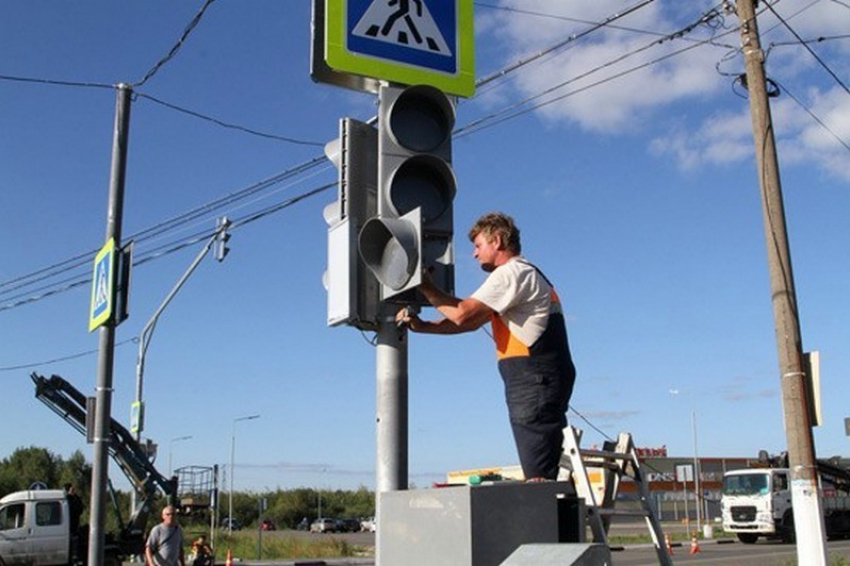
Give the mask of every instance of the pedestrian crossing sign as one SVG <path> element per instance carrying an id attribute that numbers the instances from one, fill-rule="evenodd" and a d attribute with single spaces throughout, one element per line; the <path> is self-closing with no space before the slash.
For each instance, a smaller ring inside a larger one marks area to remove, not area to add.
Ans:
<path id="1" fill-rule="evenodd" d="M 115 278 L 114 273 L 115 241 L 111 237 L 95 257 L 92 280 L 92 286 L 89 328 L 90 332 L 111 319 L 114 303 L 114 286 Z"/>
<path id="2" fill-rule="evenodd" d="M 472 0 L 325 0 L 325 56 L 328 67 L 338 72 L 345 72 L 407 85 L 428 84 L 450 94 L 468 97 L 474 93 L 474 37 Z"/>

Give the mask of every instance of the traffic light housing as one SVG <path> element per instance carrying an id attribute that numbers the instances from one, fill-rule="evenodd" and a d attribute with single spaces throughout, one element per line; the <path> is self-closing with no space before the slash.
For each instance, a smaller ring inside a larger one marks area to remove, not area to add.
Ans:
<path id="1" fill-rule="evenodd" d="M 228 254 L 230 250 L 229 246 L 227 245 L 231 237 L 231 235 L 228 230 L 232 223 L 226 216 L 217 219 L 215 247 L 215 257 L 217 261 L 222 262 Z"/>
<path id="2" fill-rule="evenodd" d="M 450 294 L 454 293 L 453 222 L 452 202 L 456 192 L 456 179 L 451 166 L 452 154 L 452 131 L 455 119 L 454 101 L 437 88 L 425 85 L 406 87 L 382 86 L 379 96 L 378 171 L 377 216 L 370 219 L 363 225 L 359 238 L 359 250 L 364 262 L 380 283 L 380 300 L 409 304 L 429 304 L 415 289 L 420 284 L 423 270 L 427 269 L 436 285 Z"/>
<path id="3" fill-rule="evenodd" d="M 340 137 L 326 144 L 325 153 L 338 170 L 338 187 L 337 200 L 325 207 L 324 216 L 328 226 L 328 264 L 324 279 L 328 294 L 328 326 L 348 324 L 364 330 L 377 329 L 379 295 L 378 284 L 371 272 L 365 268 L 357 250 L 357 237 L 364 223 L 371 217 L 377 214 L 377 158 L 378 136 L 376 129 L 368 124 L 348 118 L 340 120 Z"/>

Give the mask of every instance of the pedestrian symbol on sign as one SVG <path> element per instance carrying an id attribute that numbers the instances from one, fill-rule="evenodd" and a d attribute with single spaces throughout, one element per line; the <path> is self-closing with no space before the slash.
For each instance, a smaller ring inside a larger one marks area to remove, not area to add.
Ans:
<path id="1" fill-rule="evenodd" d="M 373 0 L 352 31 L 352 36 L 368 40 L 375 40 L 402 47 L 410 48 L 445 57 L 452 57 L 453 53 L 433 16 L 424 0 Z"/>
<path id="2" fill-rule="evenodd" d="M 95 314 L 98 314 L 107 304 L 109 299 L 108 288 L 108 271 L 106 262 L 101 262 L 96 269 L 97 270 L 95 288 Z"/>
<path id="3" fill-rule="evenodd" d="M 92 275 L 92 287 L 89 326 L 89 332 L 111 319 L 114 300 L 114 260 L 115 242 L 111 237 L 95 257 Z"/>

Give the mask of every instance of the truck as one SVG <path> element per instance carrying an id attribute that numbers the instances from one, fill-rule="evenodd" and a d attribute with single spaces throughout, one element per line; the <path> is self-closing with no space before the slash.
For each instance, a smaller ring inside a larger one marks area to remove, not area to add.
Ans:
<path id="1" fill-rule="evenodd" d="M 84 563 L 87 556 L 87 526 L 80 526 L 77 533 L 72 530 L 72 510 L 65 490 L 47 489 L 31 489 L 6 495 L 0 501 L 0 565 L 26 564 L 33 566 L 75 565 Z M 177 477 L 167 478 L 155 468 L 149 457 L 149 450 L 140 444 L 123 425 L 112 419 L 110 425 L 108 450 L 111 457 L 130 481 L 135 493 L 135 505 L 128 519 L 124 522 L 120 510 L 115 507 L 121 527 L 116 533 L 107 533 L 104 548 L 104 566 L 118 566 L 131 556 L 143 554 L 147 524 L 154 502 L 162 496 L 168 504 L 179 506 Z M 31 377 L 36 387 L 36 397 L 81 433 L 86 435 L 86 420 L 88 405 L 86 397 L 67 381 L 56 375 L 46 378 L 33 372 Z"/>
<path id="2" fill-rule="evenodd" d="M 722 524 L 724 530 L 735 534 L 742 543 L 753 544 L 761 537 L 781 540 L 786 543 L 794 543 L 795 533 L 789 470 L 786 457 L 768 458 L 761 456 L 760 461 L 764 467 L 727 471 L 724 476 L 721 500 Z M 816 461 L 826 534 L 830 538 L 850 537 L 850 470 L 839 465 L 839 459 Z M 771 467 L 778 462 L 785 463 L 784 467 Z"/>
<path id="3" fill-rule="evenodd" d="M 15 492 L 0 499 L 0 562 L 7 565 L 22 564 L 47 565 L 76 563 L 79 559 L 78 552 L 81 548 L 79 544 L 79 533 L 72 532 L 71 523 L 71 511 L 65 490 L 49 489 L 40 489 Z"/>

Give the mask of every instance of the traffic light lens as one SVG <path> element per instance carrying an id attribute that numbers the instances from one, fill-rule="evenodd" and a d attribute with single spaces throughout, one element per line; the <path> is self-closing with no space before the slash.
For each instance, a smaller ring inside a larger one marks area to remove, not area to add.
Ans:
<path id="1" fill-rule="evenodd" d="M 411 261 L 408 253 L 398 240 L 394 239 L 390 239 L 384 249 L 383 257 L 381 262 L 385 269 L 383 273 L 385 284 L 395 290 L 403 288 L 411 276 L 410 267 Z"/>
<path id="2" fill-rule="evenodd" d="M 395 172 L 392 178 L 389 194 L 391 203 L 399 215 L 403 215 L 421 206 L 423 222 L 428 222 L 440 217 L 452 203 L 456 190 L 456 184 L 453 173 L 446 163 L 441 160 L 427 155 L 412 158 L 403 163 Z"/>
<path id="3" fill-rule="evenodd" d="M 419 152 L 432 152 L 450 138 L 454 122 L 454 109 L 446 97 L 431 87 L 421 86 L 405 90 L 394 103 L 389 114 L 390 131 L 398 144 L 409 150 Z"/>
<path id="4" fill-rule="evenodd" d="M 394 290 L 403 289 L 416 273 L 416 266 L 419 259 L 419 250 L 417 234 L 418 229 L 417 224 L 421 222 L 418 212 L 413 217 L 403 218 L 372 218 L 364 224 L 359 236 L 359 244 L 360 252 L 365 264 L 382 284 Z"/>

